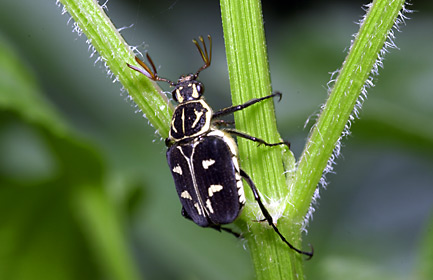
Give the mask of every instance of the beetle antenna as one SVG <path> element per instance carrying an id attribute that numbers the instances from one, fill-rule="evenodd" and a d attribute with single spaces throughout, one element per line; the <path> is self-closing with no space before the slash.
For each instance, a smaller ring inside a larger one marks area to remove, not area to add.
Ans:
<path id="1" fill-rule="evenodd" d="M 199 36 L 199 39 L 202 45 L 203 45 L 203 49 L 195 38 L 194 40 L 193 38 L 193 42 L 196 46 L 201 56 L 204 63 L 205 63 L 202 67 L 198 69 L 194 76 L 197 78 L 200 72 L 205 69 L 211 65 L 212 53 L 212 40 L 210 35 L 208 35 L 209 42 L 209 51 L 208 53 L 206 45 L 202 36 Z"/>
<path id="2" fill-rule="evenodd" d="M 147 65 L 140 59 L 136 56 L 135 59 L 137 63 L 141 66 L 141 68 L 127 63 L 127 66 L 132 69 L 136 71 L 141 73 L 150 79 L 154 81 L 161 81 L 169 83 L 171 86 L 175 86 L 175 83 L 165 78 L 162 78 L 158 76 L 156 68 L 150 56 L 146 52 L 146 57 L 150 64 L 152 68 L 152 71 L 148 65 Z"/>

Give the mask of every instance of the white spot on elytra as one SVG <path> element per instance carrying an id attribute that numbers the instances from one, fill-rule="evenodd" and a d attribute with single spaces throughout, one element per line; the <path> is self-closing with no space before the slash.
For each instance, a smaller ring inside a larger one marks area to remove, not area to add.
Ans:
<path id="1" fill-rule="evenodd" d="M 241 180 L 237 182 L 237 186 L 238 190 L 239 201 L 241 204 L 245 204 L 246 200 L 242 182 Z"/>
<path id="2" fill-rule="evenodd" d="M 239 170 L 239 165 L 238 160 L 236 156 L 233 156 L 232 159 L 233 165 L 234 165 L 236 170 Z"/>
<path id="3" fill-rule="evenodd" d="M 181 175 L 183 174 L 182 171 L 181 167 L 179 165 L 175 166 L 172 170 L 173 172 L 178 174 Z"/>
<path id="4" fill-rule="evenodd" d="M 202 162 L 202 165 L 204 169 L 208 169 L 209 167 L 215 163 L 215 160 L 211 159 L 207 160 L 203 160 Z"/>
<path id="5" fill-rule="evenodd" d="M 194 207 L 197 209 L 198 215 L 202 215 L 202 213 L 200 205 L 198 203 L 194 203 Z"/>
<path id="6" fill-rule="evenodd" d="M 214 193 L 221 191 L 223 188 L 223 186 L 219 185 L 211 185 L 208 190 L 208 193 L 209 197 L 212 197 Z"/>
<path id="7" fill-rule="evenodd" d="M 187 199 L 192 200 L 192 198 L 188 191 L 187 192 L 186 190 L 181 193 L 181 198 L 183 198 Z"/>
<path id="8" fill-rule="evenodd" d="M 209 199 L 207 199 L 206 202 L 206 206 L 209 210 L 210 213 L 214 213 L 211 203 Z"/>

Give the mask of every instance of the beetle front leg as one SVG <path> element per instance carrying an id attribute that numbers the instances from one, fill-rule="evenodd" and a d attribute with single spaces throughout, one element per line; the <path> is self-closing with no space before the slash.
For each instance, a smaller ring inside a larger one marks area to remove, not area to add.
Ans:
<path id="1" fill-rule="evenodd" d="M 218 111 L 213 114 L 212 118 L 218 118 L 232 113 L 246 108 L 254 104 L 265 100 L 271 98 L 278 96 L 280 100 L 282 95 L 280 92 L 276 92 L 272 94 L 264 97 L 252 99 L 243 104 L 231 106 L 231 107 L 224 108 Z"/>

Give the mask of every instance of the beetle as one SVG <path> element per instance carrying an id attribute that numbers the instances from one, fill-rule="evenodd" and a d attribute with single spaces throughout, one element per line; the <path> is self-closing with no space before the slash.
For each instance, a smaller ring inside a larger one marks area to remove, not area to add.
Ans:
<path id="1" fill-rule="evenodd" d="M 212 40 L 209 34 L 209 53 L 202 36 L 199 37 L 201 44 L 196 39 L 192 40 L 199 52 L 204 63 L 195 73 L 183 75 L 175 82 L 158 76 L 155 65 L 147 53 L 146 56 L 151 68 L 137 57 L 134 58 L 141 67 L 127 64 L 130 68 L 143 74 L 152 80 L 165 82 L 174 88 L 172 92 L 172 97 L 178 104 L 175 108 L 172 118 L 168 138 L 164 141 L 168 149 L 166 155 L 168 163 L 182 207 L 181 215 L 202 227 L 210 227 L 220 231 L 224 230 L 238 237 L 241 235 L 221 225 L 232 223 L 239 215 L 246 201 L 242 179 L 247 182 L 267 222 L 285 243 L 292 249 L 311 258 L 314 253 L 297 249 L 286 240 L 277 227 L 268 211 L 263 204 L 258 191 L 253 181 L 240 167 L 238 157 L 238 149 L 232 135 L 250 140 L 266 146 L 289 145 L 288 142 L 269 143 L 261 139 L 230 128 L 219 128 L 226 123 L 219 118 L 245 108 L 262 101 L 276 97 L 281 98 L 281 93 L 277 92 L 260 98 L 253 99 L 243 104 L 229 107 L 213 112 L 212 108 L 203 100 L 204 86 L 198 79 L 200 72 L 207 68 L 211 65 L 212 51 Z"/>

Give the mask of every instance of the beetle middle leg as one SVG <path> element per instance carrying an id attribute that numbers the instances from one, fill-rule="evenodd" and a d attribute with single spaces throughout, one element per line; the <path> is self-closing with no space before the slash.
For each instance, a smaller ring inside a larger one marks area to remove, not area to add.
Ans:
<path id="1" fill-rule="evenodd" d="M 286 145 L 290 150 L 290 142 L 286 141 L 279 142 L 275 143 L 269 143 L 264 140 L 250 135 L 243 132 L 239 131 L 235 129 L 222 129 L 223 131 L 236 136 L 240 137 L 259 143 L 259 145 L 271 146 Z"/>

